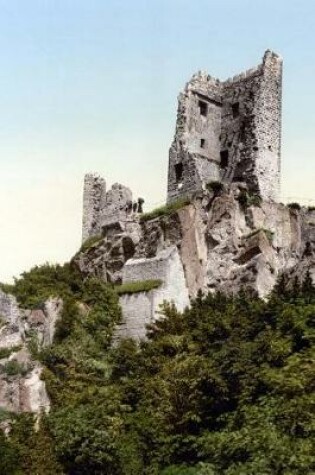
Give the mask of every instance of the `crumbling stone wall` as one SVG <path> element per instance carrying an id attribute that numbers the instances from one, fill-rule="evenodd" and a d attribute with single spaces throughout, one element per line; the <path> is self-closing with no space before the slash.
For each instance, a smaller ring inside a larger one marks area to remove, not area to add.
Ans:
<path id="1" fill-rule="evenodd" d="M 262 63 L 257 67 L 223 82 L 213 78 L 205 73 L 197 73 L 186 86 L 179 99 L 175 137 L 170 149 L 169 159 L 168 202 L 182 196 L 190 195 L 195 191 L 204 188 L 208 182 L 220 180 L 224 182 L 240 181 L 245 182 L 250 190 L 260 195 L 263 199 L 277 201 L 279 194 L 280 169 L 281 109 L 282 60 L 274 52 L 266 51 Z"/>
<path id="2" fill-rule="evenodd" d="M 89 237 L 100 235 L 105 235 L 110 228 L 116 228 L 123 232 L 132 227 L 138 221 L 138 215 L 142 212 L 142 208 L 144 200 L 140 198 L 134 203 L 132 193 L 130 189 L 116 182 L 106 193 L 106 183 L 104 179 L 95 174 L 86 174 L 84 180 L 82 242 L 86 241 Z"/>

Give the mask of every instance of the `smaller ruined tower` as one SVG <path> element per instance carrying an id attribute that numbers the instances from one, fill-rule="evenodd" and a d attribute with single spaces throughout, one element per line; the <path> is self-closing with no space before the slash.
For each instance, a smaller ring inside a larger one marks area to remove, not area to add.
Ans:
<path id="1" fill-rule="evenodd" d="M 101 230 L 100 225 L 100 221 L 101 213 L 105 203 L 106 195 L 106 183 L 104 179 L 95 174 L 86 174 L 84 178 L 83 205 L 82 241 L 83 242 L 90 237 L 100 234 Z"/>
<path id="2" fill-rule="evenodd" d="M 203 189 L 210 181 L 233 182 L 244 182 L 250 191 L 269 201 L 278 201 L 280 186 L 281 113 L 282 71 L 282 59 L 276 54 L 268 50 L 264 55 L 262 63 L 258 66 L 226 81 L 221 81 L 201 72 L 194 75 L 178 98 L 178 108 L 175 137 L 171 146 L 169 156 L 168 191 L 168 201 L 172 201 L 181 196 L 190 196 L 193 192 Z"/>
<path id="3" fill-rule="evenodd" d="M 84 178 L 83 203 L 82 243 L 92 236 L 105 235 L 110 228 L 118 229 L 122 232 L 128 228 L 132 228 L 133 224 L 138 221 L 138 215 L 142 213 L 142 209 L 144 201 L 141 197 L 137 201 L 133 201 L 133 195 L 131 190 L 123 185 L 118 183 L 113 184 L 110 189 L 106 191 L 106 181 L 97 174 L 86 174 Z"/>

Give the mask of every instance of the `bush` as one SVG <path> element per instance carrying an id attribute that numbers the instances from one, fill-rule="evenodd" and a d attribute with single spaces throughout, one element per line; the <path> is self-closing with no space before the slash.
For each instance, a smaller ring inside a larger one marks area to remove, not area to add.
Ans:
<path id="1" fill-rule="evenodd" d="M 301 205 L 299 203 L 293 202 L 291 203 L 290 203 L 287 205 L 289 209 L 296 210 L 297 210 L 297 211 L 301 209 Z"/>
<path id="2" fill-rule="evenodd" d="M 16 352 L 20 350 L 21 348 L 21 346 L 12 346 L 14 347 L 6 348 L 0 348 L 0 359 L 3 359 L 9 357 L 11 354 Z"/>
<path id="3" fill-rule="evenodd" d="M 142 214 L 140 218 L 140 222 L 144 222 L 163 216 L 168 216 L 174 213 L 178 210 L 190 204 L 190 199 L 188 198 L 181 198 L 173 202 L 167 204 L 161 207 L 155 209 L 150 212 Z"/>
<path id="4" fill-rule="evenodd" d="M 35 266 L 29 271 L 22 273 L 20 278 L 14 278 L 14 285 L 1 284 L 1 287 L 5 292 L 13 294 L 17 299 L 22 308 L 41 308 L 44 302 L 50 297 L 54 296 L 65 297 L 75 295 L 79 295 L 82 290 L 83 280 L 79 272 L 73 265 L 68 263 L 63 265 L 58 264 L 54 265 L 46 263 L 40 266 Z"/>
<path id="5" fill-rule="evenodd" d="M 222 183 L 218 181 L 212 181 L 206 184 L 206 188 L 208 191 L 212 191 L 215 195 L 219 195 L 223 191 L 224 187 Z"/>
<path id="6" fill-rule="evenodd" d="M 251 193 L 244 189 L 241 189 L 238 198 L 237 198 L 240 204 L 243 208 L 247 208 L 251 206 L 260 207 L 262 203 L 262 199 L 259 195 Z"/>
<path id="7" fill-rule="evenodd" d="M 142 292 L 147 292 L 154 289 L 159 288 L 162 284 L 163 282 L 161 280 L 157 279 L 153 280 L 152 278 L 152 280 L 148 280 L 140 281 L 125 283 L 115 287 L 115 291 L 116 291 L 118 295 L 129 294 L 137 293 Z"/>

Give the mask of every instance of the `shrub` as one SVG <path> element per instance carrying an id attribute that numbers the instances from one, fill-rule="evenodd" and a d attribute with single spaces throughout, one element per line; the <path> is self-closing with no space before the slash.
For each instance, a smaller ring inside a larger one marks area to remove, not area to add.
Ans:
<path id="1" fill-rule="evenodd" d="M 25 365 L 20 363 L 16 360 L 12 359 L 14 360 L 7 361 L 3 367 L 3 369 L 4 373 L 8 376 L 18 376 L 16 375 L 24 376 L 28 373 L 28 369 Z"/>
<path id="2" fill-rule="evenodd" d="M 290 203 L 286 206 L 289 206 L 287 207 L 293 210 L 299 210 L 301 209 L 301 205 L 299 203 L 293 202 L 291 203 Z"/>
<path id="3" fill-rule="evenodd" d="M 218 181 L 212 181 L 206 184 L 206 188 L 208 191 L 212 191 L 215 195 L 219 195 L 223 190 L 223 188 L 224 188 L 222 183 Z"/>
<path id="4" fill-rule="evenodd" d="M 259 195 L 252 193 L 249 192 L 244 189 L 242 189 L 237 199 L 242 207 L 246 208 L 251 206 L 260 207 L 262 202 L 262 198 Z"/>
<path id="5" fill-rule="evenodd" d="M 21 307 L 28 308 L 41 308 L 44 302 L 50 297 L 54 296 L 65 297 L 75 295 L 79 295 L 82 290 L 83 280 L 79 272 L 70 262 L 63 265 L 46 263 L 42 265 L 34 267 L 30 270 L 21 274 L 20 278 L 14 278 L 14 285 L 2 284 L 0 286 L 5 292 L 10 293 L 16 297 Z"/>
<path id="6" fill-rule="evenodd" d="M 153 280 L 148 280 L 140 281 L 125 283 L 115 287 L 116 292 L 120 295 L 125 294 L 130 294 L 142 292 L 146 292 L 160 287 L 161 286 L 163 282 L 161 280 L 157 279 L 151 279 Z"/>
<path id="7" fill-rule="evenodd" d="M 140 222 L 144 222 L 157 218 L 161 216 L 168 216 L 174 213 L 178 210 L 190 204 L 190 199 L 186 197 L 187 198 L 181 198 L 173 202 L 167 204 L 161 207 L 155 209 L 147 213 L 142 214 L 140 218 Z"/>
<path id="8" fill-rule="evenodd" d="M 21 346 L 12 346 L 14 347 L 6 348 L 0 348 L 0 359 L 6 358 L 10 356 L 11 354 L 16 352 L 20 350 L 21 348 Z"/>
<path id="9" fill-rule="evenodd" d="M 100 235 L 94 235 L 96 236 L 92 236 L 86 239 L 82 244 L 79 252 L 86 252 L 96 244 L 102 240 L 104 238 Z"/>

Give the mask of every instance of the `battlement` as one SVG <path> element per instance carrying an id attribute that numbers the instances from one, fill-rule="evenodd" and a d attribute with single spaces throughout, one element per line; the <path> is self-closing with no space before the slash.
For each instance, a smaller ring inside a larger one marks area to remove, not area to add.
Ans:
<path id="1" fill-rule="evenodd" d="M 204 72 L 195 73 L 178 98 L 178 109 L 175 135 L 169 154 L 168 201 L 189 195 L 198 190 L 205 188 L 206 184 L 212 181 L 233 182 L 245 182 L 249 189 L 266 200 L 277 201 L 280 189 L 281 115 L 282 59 L 277 54 L 267 49 L 260 65 L 224 81 L 215 78 Z"/>

